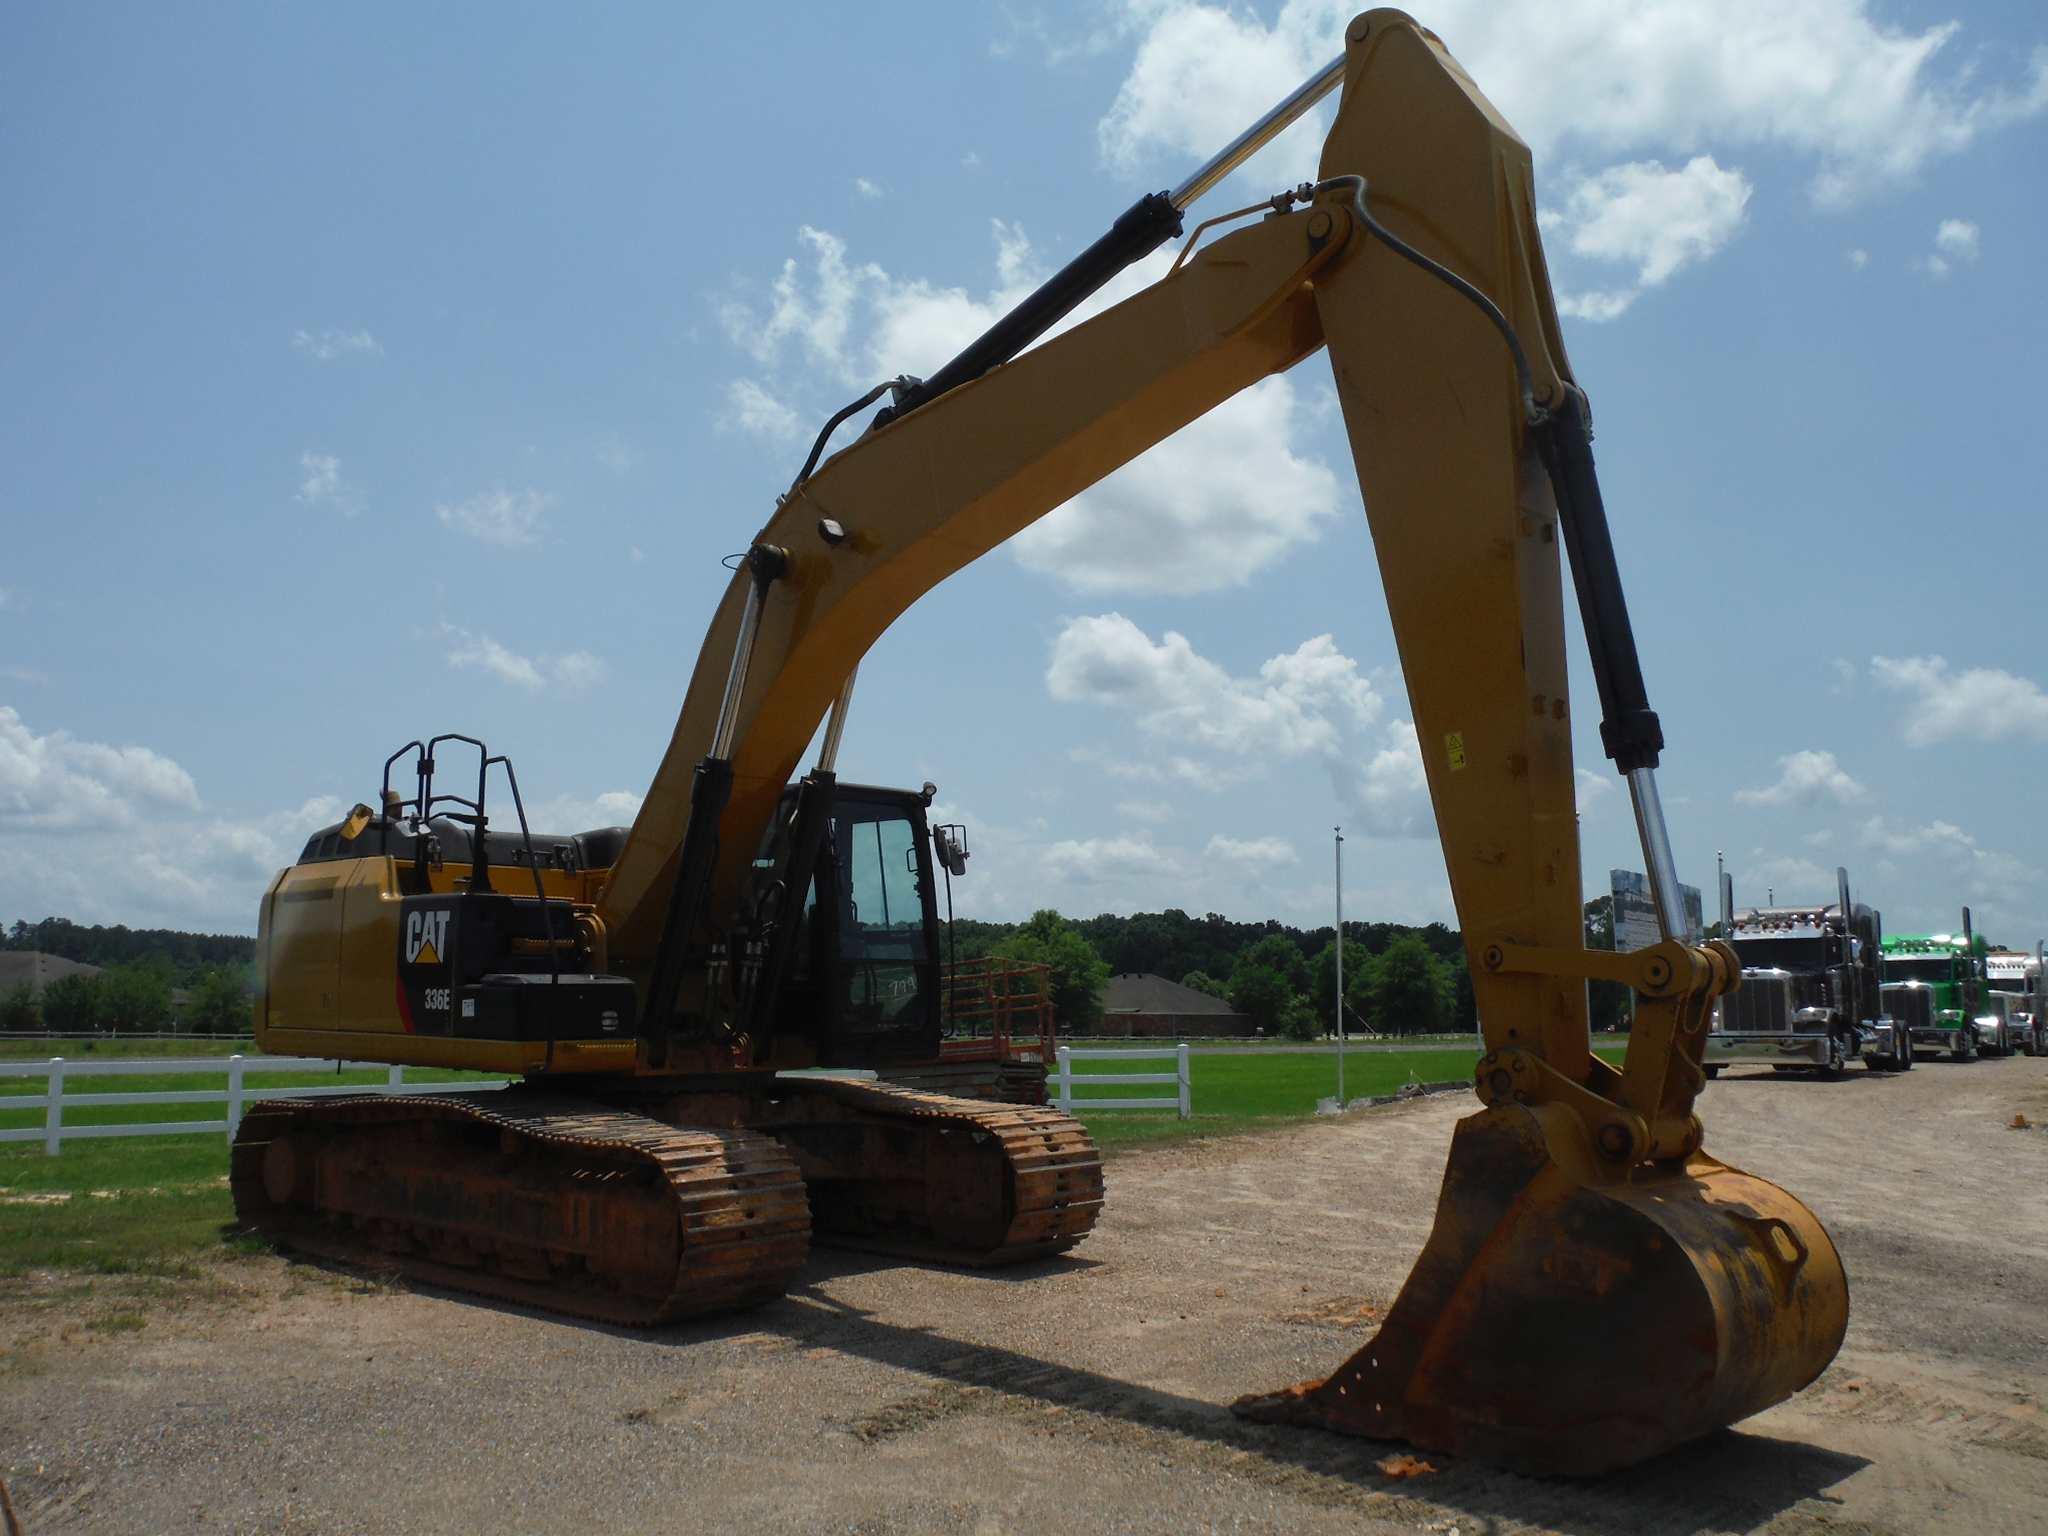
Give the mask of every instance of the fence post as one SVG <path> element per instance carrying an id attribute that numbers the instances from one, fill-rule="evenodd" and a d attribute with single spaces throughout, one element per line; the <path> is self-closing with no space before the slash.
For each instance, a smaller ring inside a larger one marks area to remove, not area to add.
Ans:
<path id="1" fill-rule="evenodd" d="M 389 1068 L 387 1075 L 387 1086 L 390 1091 L 399 1091 L 404 1083 L 404 1069 L 402 1064 L 392 1064 Z"/>
<path id="2" fill-rule="evenodd" d="M 231 1145 L 237 1133 L 242 1112 L 243 1080 L 243 1057 L 238 1052 L 229 1057 L 227 1103 L 227 1136 Z"/>
<path id="3" fill-rule="evenodd" d="M 1072 1113 L 1072 1085 L 1070 1048 L 1063 1045 L 1057 1048 L 1058 1076 L 1059 1088 L 1058 1099 L 1059 1107 L 1063 1112 Z"/>
<path id="4" fill-rule="evenodd" d="M 1191 1086 L 1189 1045 L 1185 1042 L 1180 1042 L 1177 1051 L 1178 1090 L 1179 1100 L 1178 1109 L 1179 1119 L 1191 1118 Z"/>
<path id="5" fill-rule="evenodd" d="M 64 1058 L 50 1058 L 46 1086 L 47 1095 L 45 1151 L 48 1156 L 59 1155 L 61 1144 L 63 1081 Z"/>

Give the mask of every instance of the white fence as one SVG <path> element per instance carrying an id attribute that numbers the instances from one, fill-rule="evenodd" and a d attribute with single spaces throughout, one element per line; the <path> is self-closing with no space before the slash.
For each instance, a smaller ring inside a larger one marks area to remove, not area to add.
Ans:
<path id="1" fill-rule="evenodd" d="M 426 1092 L 461 1093 L 500 1090 L 502 1082 L 406 1083 L 402 1065 L 338 1063 L 325 1058 L 233 1055 L 225 1058 L 177 1058 L 150 1060 L 70 1061 L 60 1057 L 44 1062 L 0 1061 L 0 1077 L 46 1077 L 45 1093 L 0 1098 L 0 1111 L 45 1109 L 45 1124 L 39 1128 L 0 1129 L 0 1143 L 43 1141 L 47 1155 L 58 1155 L 65 1140 L 98 1138 L 223 1133 L 232 1141 L 248 1100 Z M 163 1104 L 224 1104 L 224 1119 L 88 1125 L 65 1125 L 64 1109 Z M 66 1083 L 81 1077 L 226 1074 L 226 1088 L 145 1092 L 94 1092 L 65 1094 Z M 385 1082 L 284 1087 L 246 1086 L 247 1075 L 365 1069 L 385 1070 Z"/>
<path id="2" fill-rule="evenodd" d="M 1057 1048 L 1057 1072 L 1048 1075 L 1048 1095 L 1063 1112 L 1071 1114 L 1078 1107 L 1084 1109 L 1177 1109 L 1180 1119 L 1191 1117 L 1189 1047 L 1184 1042 L 1176 1047 L 1158 1050 Z M 1174 1058 L 1175 1072 L 1073 1074 L 1072 1062 L 1079 1060 L 1148 1060 Z M 1106 1085 L 1176 1085 L 1177 1096 L 1157 1095 L 1127 1098 L 1074 1098 L 1073 1090 L 1076 1084 L 1087 1086 Z"/>

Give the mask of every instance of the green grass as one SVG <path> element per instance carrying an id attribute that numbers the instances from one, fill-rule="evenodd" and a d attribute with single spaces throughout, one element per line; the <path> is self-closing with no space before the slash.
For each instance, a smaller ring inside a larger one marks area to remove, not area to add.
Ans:
<path id="1" fill-rule="evenodd" d="M 1087 1110 L 1088 1097 L 1172 1096 L 1172 1086 L 1106 1086 L 1092 1096 L 1077 1080 L 1074 1111 L 1105 1150 L 1201 1136 L 1232 1134 L 1296 1122 L 1313 1115 L 1318 1100 L 1336 1096 L 1335 1052 L 1252 1055 L 1205 1054 L 1196 1049 L 1190 1054 L 1191 1117 L 1183 1121 L 1171 1110 Z M 1411 1080 L 1427 1083 L 1469 1080 L 1477 1053 L 1469 1047 L 1348 1053 L 1345 1060 L 1345 1098 L 1351 1100 L 1392 1094 Z M 1169 1057 L 1147 1062 L 1074 1060 L 1076 1080 L 1098 1072 L 1173 1070 Z M 1597 1053 L 1618 1064 L 1623 1046 L 1603 1046 Z"/>
<path id="2" fill-rule="evenodd" d="M 17 1276 L 38 1268 L 114 1274 L 144 1272 L 167 1261 L 219 1250 L 234 1218 L 227 1188 L 209 1184 L 195 1187 L 165 1187 L 157 1190 L 75 1194 L 61 1205 L 0 1204 L 0 1277 Z"/>

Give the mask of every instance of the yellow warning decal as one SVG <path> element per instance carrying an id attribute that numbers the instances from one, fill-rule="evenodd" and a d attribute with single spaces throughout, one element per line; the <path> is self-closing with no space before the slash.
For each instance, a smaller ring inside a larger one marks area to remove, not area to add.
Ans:
<path id="1" fill-rule="evenodd" d="M 1462 733 L 1452 732 L 1445 735 L 1445 743 L 1449 768 L 1453 772 L 1462 770 L 1468 765 Z"/>

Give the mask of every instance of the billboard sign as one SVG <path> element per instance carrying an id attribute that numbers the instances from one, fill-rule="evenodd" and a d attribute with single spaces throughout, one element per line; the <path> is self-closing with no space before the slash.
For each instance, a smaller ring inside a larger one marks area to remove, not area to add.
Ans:
<path id="1" fill-rule="evenodd" d="M 1613 912 L 1614 948 L 1616 952 L 1630 952 L 1650 947 L 1662 940 L 1646 876 L 1632 871 L 1616 869 L 1610 871 Z M 1702 892 L 1696 887 L 1681 884 L 1679 888 L 1684 908 L 1682 930 L 1678 937 L 1687 943 L 1699 944 L 1704 936 Z"/>

